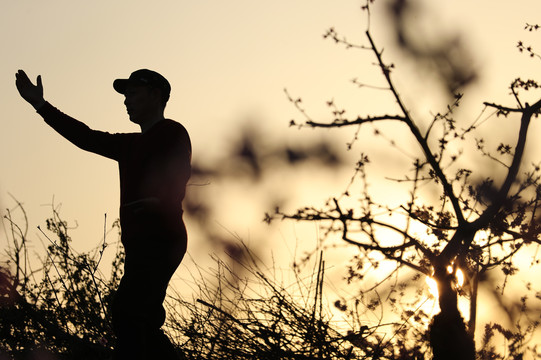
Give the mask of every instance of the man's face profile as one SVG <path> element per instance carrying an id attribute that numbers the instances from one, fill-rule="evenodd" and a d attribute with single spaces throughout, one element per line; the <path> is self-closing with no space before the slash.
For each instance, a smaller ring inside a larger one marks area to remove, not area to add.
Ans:
<path id="1" fill-rule="evenodd" d="M 127 85 L 124 95 L 125 97 L 124 103 L 130 119 L 133 123 L 140 124 L 151 119 L 149 119 L 155 110 L 157 105 L 157 98 L 156 93 L 159 92 L 146 86 L 138 85 Z"/>

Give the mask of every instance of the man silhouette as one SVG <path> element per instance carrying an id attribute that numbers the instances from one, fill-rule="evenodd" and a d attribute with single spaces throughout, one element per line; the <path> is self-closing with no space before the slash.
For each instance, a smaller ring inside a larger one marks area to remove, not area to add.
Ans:
<path id="1" fill-rule="evenodd" d="M 170 84 L 163 76 L 151 70 L 141 69 L 132 73 L 128 79 L 118 79 L 113 82 L 114 89 L 125 97 L 124 101 L 130 120 L 141 127 L 141 133 L 112 134 L 94 130 L 58 110 L 44 99 L 41 75 L 34 86 L 23 70 L 16 72 L 16 86 L 21 96 L 30 103 L 51 127 L 64 137 L 83 150 L 90 151 L 117 161 L 119 165 L 120 183 L 120 220 L 122 232 L 121 238 L 126 254 L 123 275 L 112 306 L 113 327 L 116 335 L 115 359 L 178 359 L 174 347 L 161 329 L 166 317 L 163 305 L 168 284 L 186 251 L 187 235 L 182 216 L 182 202 L 191 167 L 191 145 L 188 133 L 182 125 L 172 120 L 164 118 L 164 110 L 170 95 Z"/>

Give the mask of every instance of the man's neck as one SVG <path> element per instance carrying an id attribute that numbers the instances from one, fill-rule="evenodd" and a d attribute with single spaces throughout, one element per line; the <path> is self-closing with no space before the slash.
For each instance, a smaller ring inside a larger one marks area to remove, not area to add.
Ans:
<path id="1" fill-rule="evenodd" d="M 161 121 L 164 120 L 164 116 L 162 115 L 154 117 L 150 120 L 143 123 L 139 124 L 141 128 L 141 132 L 144 133 L 146 132 L 156 124 Z"/>

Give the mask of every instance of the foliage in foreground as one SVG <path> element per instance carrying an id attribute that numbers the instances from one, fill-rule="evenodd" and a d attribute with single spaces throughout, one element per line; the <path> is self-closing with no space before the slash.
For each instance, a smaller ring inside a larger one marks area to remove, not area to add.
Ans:
<path id="1" fill-rule="evenodd" d="M 263 270 L 248 248 L 240 244 L 234 267 L 216 258 L 218 266 L 210 277 L 216 280 L 214 284 L 200 272 L 194 281 L 199 286 L 196 300 L 188 301 L 173 288 L 167 300 L 168 318 L 165 329 L 188 359 L 375 359 L 384 358 L 380 339 L 365 324 L 340 329 L 333 323 L 330 309 L 324 298 L 324 260 L 320 257 L 316 268 L 305 279 L 296 271 L 294 284 L 286 286 L 267 275 L 269 269 Z M 3 218 L 10 231 L 11 244 L 7 253 L 9 260 L 0 270 L 0 337 L 0 358 L 22 359 L 47 357 L 57 359 L 110 359 L 114 337 L 110 324 L 108 309 L 121 276 L 122 252 L 117 248 L 109 276 L 100 271 L 101 258 L 109 245 L 105 240 L 98 250 L 78 255 L 71 246 L 68 224 L 53 209 L 53 217 L 47 220 L 47 232 L 42 232 L 48 242 L 45 258 L 32 260 L 26 230 L 16 225 L 10 212 Z M 17 210 L 24 212 L 19 203 Z"/>
<path id="2" fill-rule="evenodd" d="M 427 315 L 422 312 L 405 312 L 397 322 L 388 324 L 368 319 L 366 315 L 377 304 L 358 301 L 354 307 L 344 302 L 328 300 L 337 294 L 327 294 L 323 253 L 319 254 L 317 261 L 306 276 L 298 268 L 286 270 L 285 274 L 274 268 L 266 268 L 241 242 L 228 262 L 216 258 L 217 268 L 204 275 L 202 268 L 192 280 L 198 287 L 191 302 L 175 288 L 171 289 L 166 304 L 169 316 L 165 328 L 169 335 L 188 359 L 431 359 L 427 341 Z M 121 275 L 122 253 L 118 247 L 108 276 L 99 269 L 108 266 L 100 262 L 107 245 L 106 240 L 98 250 L 79 255 L 72 249 L 68 225 L 53 210 L 53 217 L 47 220 L 47 232 L 42 232 L 48 242 L 45 258 L 31 259 L 26 231 L 13 222 L 10 211 L 4 221 L 11 230 L 11 245 L 8 250 L 9 262 L 0 269 L 0 359 L 110 359 L 114 338 L 109 323 L 108 308 Z M 512 332 L 497 324 L 487 325 L 479 359 L 511 359 L 521 354 L 529 330 Z M 502 334 L 508 342 L 507 356 L 500 354 L 493 342 L 496 334 Z M 294 277 L 289 281 L 279 280 L 277 274 Z"/>
<path id="3" fill-rule="evenodd" d="M 104 358 L 109 352 L 114 341 L 108 318 L 108 309 L 121 275 L 122 254 L 118 249 L 110 276 L 103 275 L 99 269 L 100 262 L 106 247 L 106 242 L 96 251 L 80 254 L 76 253 L 70 245 L 72 240 L 68 234 L 68 224 L 60 219 L 57 211 L 53 209 L 53 216 L 46 221 L 47 231 L 53 238 L 42 232 L 47 241 L 45 257 L 41 258 L 30 252 L 31 247 L 27 237 L 27 228 L 19 226 L 13 219 L 10 210 L 4 218 L 4 224 L 9 233 L 11 242 L 7 254 L 9 259 L 5 267 L 0 268 L 0 340 L 0 351 L 10 355 L 16 359 L 28 357 L 31 353 L 49 351 L 59 355 L 63 358 L 94 359 Z M 19 203 L 17 209 L 25 214 Z"/>

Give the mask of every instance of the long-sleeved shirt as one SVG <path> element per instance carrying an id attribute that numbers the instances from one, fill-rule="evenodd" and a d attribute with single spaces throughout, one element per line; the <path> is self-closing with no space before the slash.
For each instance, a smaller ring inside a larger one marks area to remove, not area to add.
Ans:
<path id="1" fill-rule="evenodd" d="M 119 165 L 120 185 L 120 218 L 122 226 L 129 225 L 127 221 L 123 221 L 123 208 L 128 207 L 141 201 L 151 199 L 155 200 L 152 211 L 157 212 L 169 218 L 180 218 L 182 211 L 182 201 L 185 195 L 186 184 L 190 176 L 191 168 L 191 144 L 189 136 L 186 130 L 180 123 L 167 119 L 161 120 L 143 133 L 109 133 L 90 129 L 87 125 L 63 113 L 47 102 L 37 111 L 51 127 L 68 140 L 80 148 L 106 157 L 117 161 Z"/>

